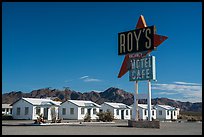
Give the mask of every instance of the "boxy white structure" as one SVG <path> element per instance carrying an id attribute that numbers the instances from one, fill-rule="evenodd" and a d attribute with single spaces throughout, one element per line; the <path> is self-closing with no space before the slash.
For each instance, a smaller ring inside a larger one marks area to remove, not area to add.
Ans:
<path id="1" fill-rule="evenodd" d="M 130 111 L 131 107 L 122 103 L 105 102 L 104 102 L 105 103 L 101 104 L 101 108 L 103 112 L 105 112 L 109 111 L 113 114 L 115 119 L 129 119 L 131 118 Z"/>
<path id="2" fill-rule="evenodd" d="M 177 119 L 177 117 L 179 114 L 179 109 L 177 108 L 166 105 L 158 105 L 158 104 L 154 107 L 156 107 L 157 115 L 157 119 L 162 120 L 170 120 Z"/>
<path id="3" fill-rule="evenodd" d="M 12 113 L 12 106 L 9 105 L 11 104 L 2 104 L 2 114 L 5 115 L 11 115 Z"/>
<path id="4" fill-rule="evenodd" d="M 138 104 L 139 110 L 139 120 L 148 120 L 148 105 L 146 104 Z M 154 119 L 156 119 L 156 108 L 155 110 L 153 105 L 151 105 L 152 117 Z"/>
<path id="5" fill-rule="evenodd" d="M 68 100 L 62 103 L 61 104 L 60 108 L 59 109 L 59 117 L 63 119 L 81 120 L 83 120 L 85 118 L 86 114 L 90 115 L 91 119 L 96 119 L 99 117 L 96 114 L 98 113 L 101 106 L 91 101 L 79 100 Z"/>
<path id="6" fill-rule="evenodd" d="M 12 115 L 14 119 L 27 119 L 34 120 L 38 118 L 41 113 L 43 115 L 44 119 L 48 120 L 52 120 L 52 116 L 58 117 L 58 107 L 59 107 L 61 102 L 55 101 L 53 101 L 49 99 L 31 98 L 22 98 L 11 104 L 13 108 Z"/>

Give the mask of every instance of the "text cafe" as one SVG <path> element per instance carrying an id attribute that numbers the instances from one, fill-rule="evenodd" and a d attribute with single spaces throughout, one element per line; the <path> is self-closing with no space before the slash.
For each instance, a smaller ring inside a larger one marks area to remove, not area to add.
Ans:
<path id="1" fill-rule="evenodd" d="M 130 58 L 129 61 L 129 71 L 130 69 L 129 74 L 129 79 L 130 81 L 145 80 L 156 80 L 156 76 L 155 63 L 155 57 L 153 56 L 148 56 L 144 58 Z"/>

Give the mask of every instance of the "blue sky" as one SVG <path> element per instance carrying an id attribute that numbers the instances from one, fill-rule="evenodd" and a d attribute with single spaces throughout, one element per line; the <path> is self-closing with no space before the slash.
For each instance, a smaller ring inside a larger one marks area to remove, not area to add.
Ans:
<path id="1" fill-rule="evenodd" d="M 63 89 L 63 87 L 70 87 L 70 89 L 81 92 L 88 92 L 92 90 L 100 92 L 112 87 L 117 87 L 123 89 L 128 92 L 135 92 L 134 82 L 129 82 L 129 73 L 126 73 L 121 79 L 117 77 L 125 55 L 118 55 L 118 33 L 134 29 L 137 23 L 139 16 L 143 15 L 148 26 L 155 25 L 157 29 L 157 34 L 167 36 L 169 38 L 161 44 L 157 49 L 150 54 L 156 57 L 156 73 L 157 81 L 152 83 L 152 98 L 159 97 L 166 97 L 182 101 L 189 101 L 193 102 L 202 101 L 202 6 L 202 2 L 109 2 L 64 2 L 55 3 L 49 2 L 2 2 L 2 93 L 13 91 L 31 92 L 32 90 L 49 87 L 59 89 Z M 147 81 L 141 81 L 139 84 L 139 94 L 147 93 Z"/>

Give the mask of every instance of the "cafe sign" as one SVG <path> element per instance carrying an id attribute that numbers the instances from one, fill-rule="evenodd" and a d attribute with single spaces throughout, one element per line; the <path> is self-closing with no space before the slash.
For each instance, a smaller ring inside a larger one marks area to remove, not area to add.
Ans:
<path id="1" fill-rule="evenodd" d="M 129 68 L 129 80 L 132 81 L 149 80 L 156 80 L 156 76 L 155 61 L 155 57 L 153 56 L 148 56 L 144 58 L 131 58 L 130 57 L 129 62 L 128 64 L 130 65 Z"/>

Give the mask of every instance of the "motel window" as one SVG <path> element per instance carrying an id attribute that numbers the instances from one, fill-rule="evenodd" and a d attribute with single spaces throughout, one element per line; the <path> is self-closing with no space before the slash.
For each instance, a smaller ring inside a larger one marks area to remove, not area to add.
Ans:
<path id="1" fill-rule="evenodd" d="M 74 108 L 70 108 L 70 114 L 74 114 Z"/>
<path id="2" fill-rule="evenodd" d="M 93 109 L 93 114 L 94 114 L 98 113 L 96 112 L 96 108 Z"/>
<path id="3" fill-rule="evenodd" d="M 152 115 L 154 115 L 154 111 L 152 111 Z"/>
<path id="4" fill-rule="evenodd" d="M 162 110 L 159 110 L 159 115 L 162 115 Z"/>
<path id="5" fill-rule="evenodd" d="M 103 112 L 102 108 L 101 110 L 100 108 L 99 112 Z"/>
<path id="6" fill-rule="evenodd" d="M 20 107 L 18 107 L 17 110 L 17 115 L 20 115 Z"/>
<path id="7" fill-rule="evenodd" d="M 29 111 L 29 107 L 25 107 L 25 115 L 28 115 Z"/>
<path id="8" fill-rule="evenodd" d="M 40 115 L 40 111 L 41 111 L 40 107 L 36 107 L 36 114 L 39 115 Z"/>
<path id="9" fill-rule="evenodd" d="M 5 108 L 2 108 L 2 111 L 5 112 Z"/>
<path id="10" fill-rule="evenodd" d="M 62 115 L 66 115 L 66 108 L 62 108 Z"/>
<path id="11" fill-rule="evenodd" d="M 119 109 L 116 110 L 117 115 L 119 115 Z"/>
<path id="12" fill-rule="evenodd" d="M 81 114 L 85 114 L 84 109 L 85 108 L 81 108 Z"/>
<path id="13" fill-rule="evenodd" d="M 169 110 L 167 110 L 167 115 L 169 115 Z"/>
<path id="14" fill-rule="evenodd" d="M 147 114 L 147 110 L 145 108 L 144 112 L 146 116 Z"/>
<path id="15" fill-rule="evenodd" d="M 126 115 L 128 115 L 128 110 L 126 110 Z"/>
<path id="16" fill-rule="evenodd" d="M 174 110 L 174 116 L 176 116 L 176 112 Z"/>

